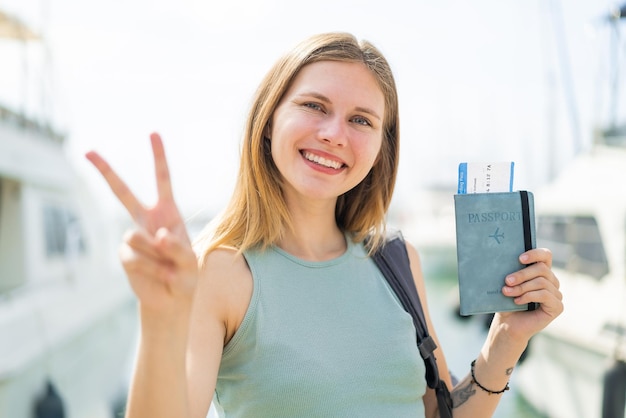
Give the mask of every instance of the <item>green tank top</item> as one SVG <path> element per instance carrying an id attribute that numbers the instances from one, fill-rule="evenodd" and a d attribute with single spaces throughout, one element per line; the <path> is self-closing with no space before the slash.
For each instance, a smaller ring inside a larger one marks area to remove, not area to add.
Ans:
<path id="1" fill-rule="evenodd" d="M 418 352 L 412 320 L 399 303 L 390 287 L 361 244 L 355 245 L 347 238 L 348 250 L 341 256 L 330 261 L 312 262 L 299 259 L 276 247 L 263 251 L 248 251 L 244 254 L 253 275 L 253 294 L 242 324 L 224 350 L 218 376 L 214 401 L 219 415 L 226 418 L 373 417 L 424 417 L 422 397 L 426 388 L 424 363 Z"/>

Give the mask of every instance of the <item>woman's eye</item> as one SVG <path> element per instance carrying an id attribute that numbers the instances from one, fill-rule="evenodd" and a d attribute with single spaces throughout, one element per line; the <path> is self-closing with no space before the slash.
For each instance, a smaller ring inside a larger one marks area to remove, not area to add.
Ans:
<path id="1" fill-rule="evenodd" d="M 358 124 L 366 126 L 371 126 L 371 124 L 368 119 L 358 116 L 353 118 L 353 121 Z"/>
<path id="2" fill-rule="evenodd" d="M 314 110 L 323 110 L 321 106 L 319 104 L 310 102 L 306 102 L 308 103 L 304 103 L 304 106 Z"/>

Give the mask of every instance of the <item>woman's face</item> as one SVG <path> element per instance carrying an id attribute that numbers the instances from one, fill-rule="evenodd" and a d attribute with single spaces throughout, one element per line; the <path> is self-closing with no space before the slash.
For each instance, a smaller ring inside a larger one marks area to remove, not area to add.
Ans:
<path id="1" fill-rule="evenodd" d="M 363 180 L 372 167 L 379 153 L 382 141 L 383 119 L 385 112 L 384 96 L 373 75 L 363 64 L 331 61 L 321 61 L 303 67 L 278 105 L 272 118 L 270 136 L 272 157 L 284 180 L 286 198 L 322 199 L 334 203 L 338 196 L 350 190 Z"/>

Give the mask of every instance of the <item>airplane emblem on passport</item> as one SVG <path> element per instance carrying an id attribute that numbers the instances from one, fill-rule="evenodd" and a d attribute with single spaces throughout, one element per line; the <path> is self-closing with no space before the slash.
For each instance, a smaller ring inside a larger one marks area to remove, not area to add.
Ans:
<path id="1" fill-rule="evenodd" d="M 490 238 L 494 238 L 499 245 L 501 243 L 500 239 L 504 239 L 504 233 L 499 233 L 499 227 L 497 227 L 495 232 L 493 234 L 489 235 Z"/>

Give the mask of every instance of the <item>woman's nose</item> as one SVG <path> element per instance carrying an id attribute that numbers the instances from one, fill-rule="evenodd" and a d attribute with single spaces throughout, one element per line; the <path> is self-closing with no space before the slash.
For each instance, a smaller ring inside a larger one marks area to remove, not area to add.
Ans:
<path id="1" fill-rule="evenodd" d="M 345 121 L 338 117 L 330 117 L 325 120 L 322 125 L 319 131 L 319 138 L 323 141 L 335 146 L 344 146 L 347 142 L 347 127 Z"/>

